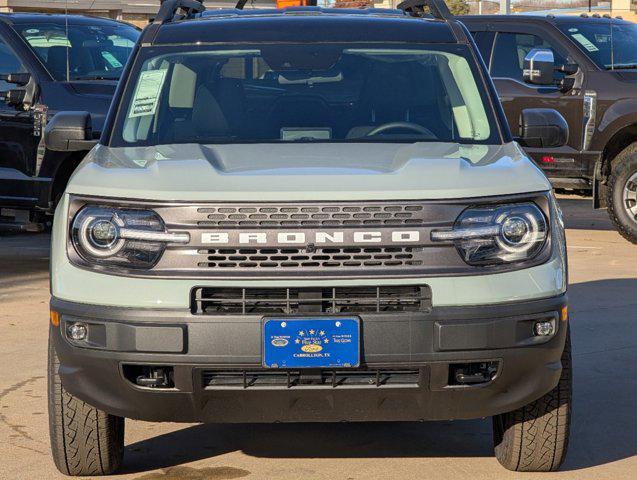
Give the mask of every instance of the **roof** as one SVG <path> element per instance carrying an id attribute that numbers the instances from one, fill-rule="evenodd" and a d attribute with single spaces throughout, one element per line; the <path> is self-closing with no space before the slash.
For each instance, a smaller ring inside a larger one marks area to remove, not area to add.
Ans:
<path id="1" fill-rule="evenodd" d="M 41 13 L 0 13 L 0 19 L 6 23 L 15 24 L 50 23 L 62 25 L 66 24 L 67 20 L 70 25 L 122 25 L 133 26 L 128 23 L 102 17 L 82 15 L 49 14 Z"/>
<path id="2" fill-rule="evenodd" d="M 207 42 L 239 43 L 290 42 L 308 43 L 315 42 L 348 42 L 363 41 L 417 43 L 457 43 L 449 22 L 431 19 L 416 18 L 406 15 L 402 11 L 373 9 L 361 10 L 328 9 L 304 7 L 303 9 L 263 10 L 209 10 L 194 19 L 169 22 L 162 25 L 153 41 L 154 44 L 165 44 Z"/>
<path id="3" fill-rule="evenodd" d="M 558 25 L 565 23 L 571 24 L 576 23 L 596 23 L 610 19 L 602 16 L 595 17 L 588 15 L 586 17 L 575 15 L 554 15 L 521 14 L 519 15 L 470 15 L 455 17 L 462 22 L 475 23 L 513 22 L 518 23 L 532 23 L 545 22 Z M 614 17 L 612 22 L 622 24 L 620 23 L 629 24 L 631 22 Z"/>

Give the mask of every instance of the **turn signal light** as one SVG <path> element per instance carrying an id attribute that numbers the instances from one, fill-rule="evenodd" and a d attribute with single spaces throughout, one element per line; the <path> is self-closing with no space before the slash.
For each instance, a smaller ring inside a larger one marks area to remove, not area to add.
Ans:
<path id="1" fill-rule="evenodd" d="M 59 313 L 53 310 L 50 310 L 50 319 L 51 325 L 55 327 L 59 327 Z"/>

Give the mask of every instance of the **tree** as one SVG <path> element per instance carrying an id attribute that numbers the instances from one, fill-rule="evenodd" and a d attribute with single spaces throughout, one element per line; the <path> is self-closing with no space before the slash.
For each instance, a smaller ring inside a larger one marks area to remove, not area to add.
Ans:
<path id="1" fill-rule="evenodd" d="M 457 15 L 463 15 L 469 13 L 469 3 L 465 0 L 447 0 L 446 3 L 452 14 Z"/>

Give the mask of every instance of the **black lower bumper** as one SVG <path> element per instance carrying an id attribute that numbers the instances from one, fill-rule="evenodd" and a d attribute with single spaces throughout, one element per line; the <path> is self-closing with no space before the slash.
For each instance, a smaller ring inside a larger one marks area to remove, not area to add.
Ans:
<path id="1" fill-rule="evenodd" d="M 555 298 L 491 306 L 434 308 L 428 312 L 361 315 L 361 368 L 353 370 L 272 371 L 261 367 L 261 318 L 257 316 L 196 316 L 187 311 L 175 311 L 102 307 L 74 304 L 53 299 L 50 306 L 60 314 L 60 327 L 51 327 L 51 337 L 60 360 L 60 374 L 63 385 L 69 392 L 90 404 L 115 415 L 151 421 L 198 422 L 351 421 L 399 421 L 479 418 L 513 410 L 538 398 L 554 388 L 561 374 L 560 360 L 566 336 L 566 320 L 561 318 L 561 309 L 566 303 L 566 296 Z M 169 388 L 140 387 L 128 372 L 151 366 L 170 368 L 173 382 Z M 496 373 L 486 381 L 475 384 L 458 384 L 453 377 L 455 365 L 489 363 L 498 367 Z M 89 325 L 89 344 L 80 345 L 66 338 L 65 325 L 81 320 Z M 555 335 L 549 338 L 534 336 L 533 327 L 536 321 L 554 318 L 558 327 Z"/>

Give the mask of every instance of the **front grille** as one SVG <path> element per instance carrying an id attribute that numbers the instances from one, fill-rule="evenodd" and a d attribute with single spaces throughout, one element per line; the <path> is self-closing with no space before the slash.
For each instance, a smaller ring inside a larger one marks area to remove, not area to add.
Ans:
<path id="1" fill-rule="evenodd" d="M 205 219 L 199 220 L 198 226 L 204 228 L 244 228 L 248 227 L 275 228 L 298 227 L 348 227 L 371 226 L 404 226 L 419 225 L 423 223 L 424 206 L 413 202 L 407 203 L 395 203 L 389 202 L 385 204 L 370 203 L 336 204 L 307 204 L 285 205 L 272 204 L 261 206 L 248 205 L 201 207 L 196 212 L 205 215 Z"/>
<path id="2" fill-rule="evenodd" d="M 327 269 L 348 268 L 356 269 L 394 267 L 415 267 L 423 265 L 422 254 L 424 248 L 412 247 L 388 247 L 360 248 L 356 247 L 340 248 L 318 248 L 314 251 L 300 248 L 223 248 L 200 250 L 199 254 L 206 255 L 205 261 L 197 263 L 199 268 L 240 268 L 265 270 L 274 269 L 323 268 Z"/>
<path id="3" fill-rule="evenodd" d="M 202 387 L 207 390 L 222 389 L 273 388 L 280 387 L 288 389 L 310 387 L 314 388 L 363 387 L 377 388 L 382 387 L 414 387 L 419 385 L 420 370 L 416 369 L 370 369 L 363 368 L 352 370 L 336 370 L 330 369 L 303 371 L 299 370 L 266 370 L 262 369 L 248 370 L 202 370 Z"/>
<path id="4" fill-rule="evenodd" d="M 210 315 L 279 315 L 310 314 L 345 314 L 428 311 L 431 307 L 431 289 L 427 286 L 380 286 L 374 287 L 289 288 L 229 288 L 199 287 L 192 290 L 191 309 L 193 314 Z"/>

